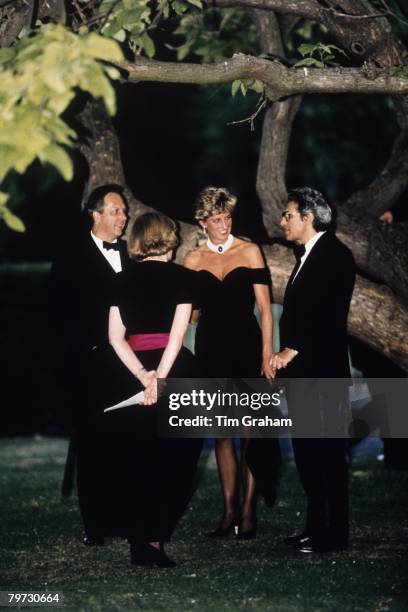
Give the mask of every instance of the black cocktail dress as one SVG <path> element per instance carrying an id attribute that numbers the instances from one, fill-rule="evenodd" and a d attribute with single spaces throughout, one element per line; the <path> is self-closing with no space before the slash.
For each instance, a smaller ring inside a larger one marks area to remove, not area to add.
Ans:
<path id="1" fill-rule="evenodd" d="M 201 313 L 196 332 L 195 353 L 203 377 L 261 378 L 262 356 L 262 334 L 254 313 L 255 299 L 254 284 L 271 285 L 270 273 L 267 268 L 251 268 L 239 266 L 228 273 L 222 281 L 209 271 L 203 270 L 198 271 L 199 285 L 199 303 Z M 280 452 L 278 442 L 273 439 L 250 439 L 247 449 L 246 459 L 261 492 L 271 506 L 275 497 L 276 480 L 280 462 Z"/>
<path id="2" fill-rule="evenodd" d="M 102 418 L 104 456 L 101 462 L 104 476 L 102 493 L 99 505 L 100 514 L 98 530 L 104 535 L 119 536 L 142 541 L 165 541 L 169 539 L 190 498 L 197 463 L 201 449 L 201 439 L 160 439 L 156 433 L 157 405 L 151 406 L 134 405 L 105 413 Z M 119 307 L 121 317 L 128 334 L 169 334 L 177 304 L 194 302 L 194 273 L 175 264 L 156 261 L 146 261 L 133 264 L 124 272 L 118 274 L 112 304 Z M 123 371 L 119 376 L 116 368 L 116 388 L 113 380 L 109 380 L 109 400 L 104 406 L 126 399 L 143 388 L 136 378 Z M 193 377 L 197 375 L 195 357 L 183 346 L 169 373 L 169 377 Z M 147 370 L 156 369 L 165 348 L 151 350 L 138 351 L 137 356 Z"/>

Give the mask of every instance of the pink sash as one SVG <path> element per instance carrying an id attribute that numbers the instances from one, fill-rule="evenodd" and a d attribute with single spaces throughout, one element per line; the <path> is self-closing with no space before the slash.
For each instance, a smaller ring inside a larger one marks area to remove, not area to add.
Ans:
<path id="1" fill-rule="evenodd" d="M 130 335 L 128 339 L 128 343 L 134 351 L 139 351 L 152 350 L 164 348 L 167 346 L 169 339 L 169 333 L 157 333 L 153 334 L 138 334 Z"/>

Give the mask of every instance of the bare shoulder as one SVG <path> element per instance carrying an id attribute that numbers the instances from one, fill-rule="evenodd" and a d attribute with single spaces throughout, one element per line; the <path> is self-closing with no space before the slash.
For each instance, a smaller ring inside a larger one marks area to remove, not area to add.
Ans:
<path id="1" fill-rule="evenodd" d="M 250 268 L 251 267 L 264 267 L 264 261 L 260 250 L 257 244 L 237 238 L 237 247 L 239 248 L 241 256 L 245 258 Z"/>
<path id="2" fill-rule="evenodd" d="M 188 252 L 184 259 L 184 266 L 191 269 L 195 270 L 199 268 L 203 253 L 203 249 L 204 248 L 200 247 L 196 249 Z"/>

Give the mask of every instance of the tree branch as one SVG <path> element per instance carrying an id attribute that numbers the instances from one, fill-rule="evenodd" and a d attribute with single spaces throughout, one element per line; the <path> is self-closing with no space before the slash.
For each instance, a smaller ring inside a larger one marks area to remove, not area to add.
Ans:
<path id="1" fill-rule="evenodd" d="M 407 188 L 408 186 L 408 130 L 404 130 L 396 138 L 390 158 L 380 174 L 374 179 L 370 185 L 356 192 L 347 200 L 346 205 L 351 208 L 358 208 L 363 211 L 372 216 L 377 217 L 384 211 L 389 210 Z"/>
<path id="2" fill-rule="evenodd" d="M 149 81 L 173 83 L 200 84 L 222 83 L 245 78 L 259 79 L 265 84 L 269 99 L 275 100 L 288 96 L 306 93 L 323 93 L 408 94 L 408 80 L 395 76 L 390 76 L 386 70 L 379 70 L 375 78 L 369 80 L 359 68 L 327 68 L 323 69 L 307 68 L 288 68 L 279 62 L 236 53 L 232 58 L 216 64 L 202 64 L 163 62 L 140 57 L 131 62 L 116 65 L 127 73 L 127 81 L 132 82 Z"/>

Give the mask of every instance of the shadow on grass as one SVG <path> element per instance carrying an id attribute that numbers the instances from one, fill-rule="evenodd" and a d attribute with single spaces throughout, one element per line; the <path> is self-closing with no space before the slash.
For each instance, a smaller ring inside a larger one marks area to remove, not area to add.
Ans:
<path id="1" fill-rule="evenodd" d="M 75 497 L 61 501 L 59 490 L 67 443 L 59 438 L 0 439 L 2 553 L 0 559 L 1 574 L 0 590 L 60 591 L 64 593 L 65 609 L 80 610 L 267 610 L 297 612 L 306 610 L 321 611 L 400 611 L 408 609 L 406 577 L 408 474 L 403 472 L 384 472 L 382 466 L 374 461 L 360 458 L 354 462 L 351 474 L 351 501 L 352 529 L 350 550 L 342 553 L 303 557 L 282 544 L 282 537 L 302 526 L 304 500 L 293 463 L 288 461 L 283 475 L 277 507 L 270 511 L 259 503 L 259 534 L 256 540 L 245 542 L 232 540 L 210 541 L 203 535 L 215 525 L 221 512 L 221 502 L 214 460 L 208 453 L 202 457 L 198 488 L 168 548 L 168 553 L 178 561 L 177 569 L 169 570 L 134 568 L 129 564 L 127 543 L 116 539 L 102 548 L 88 549 L 81 544 L 82 527 Z"/>

